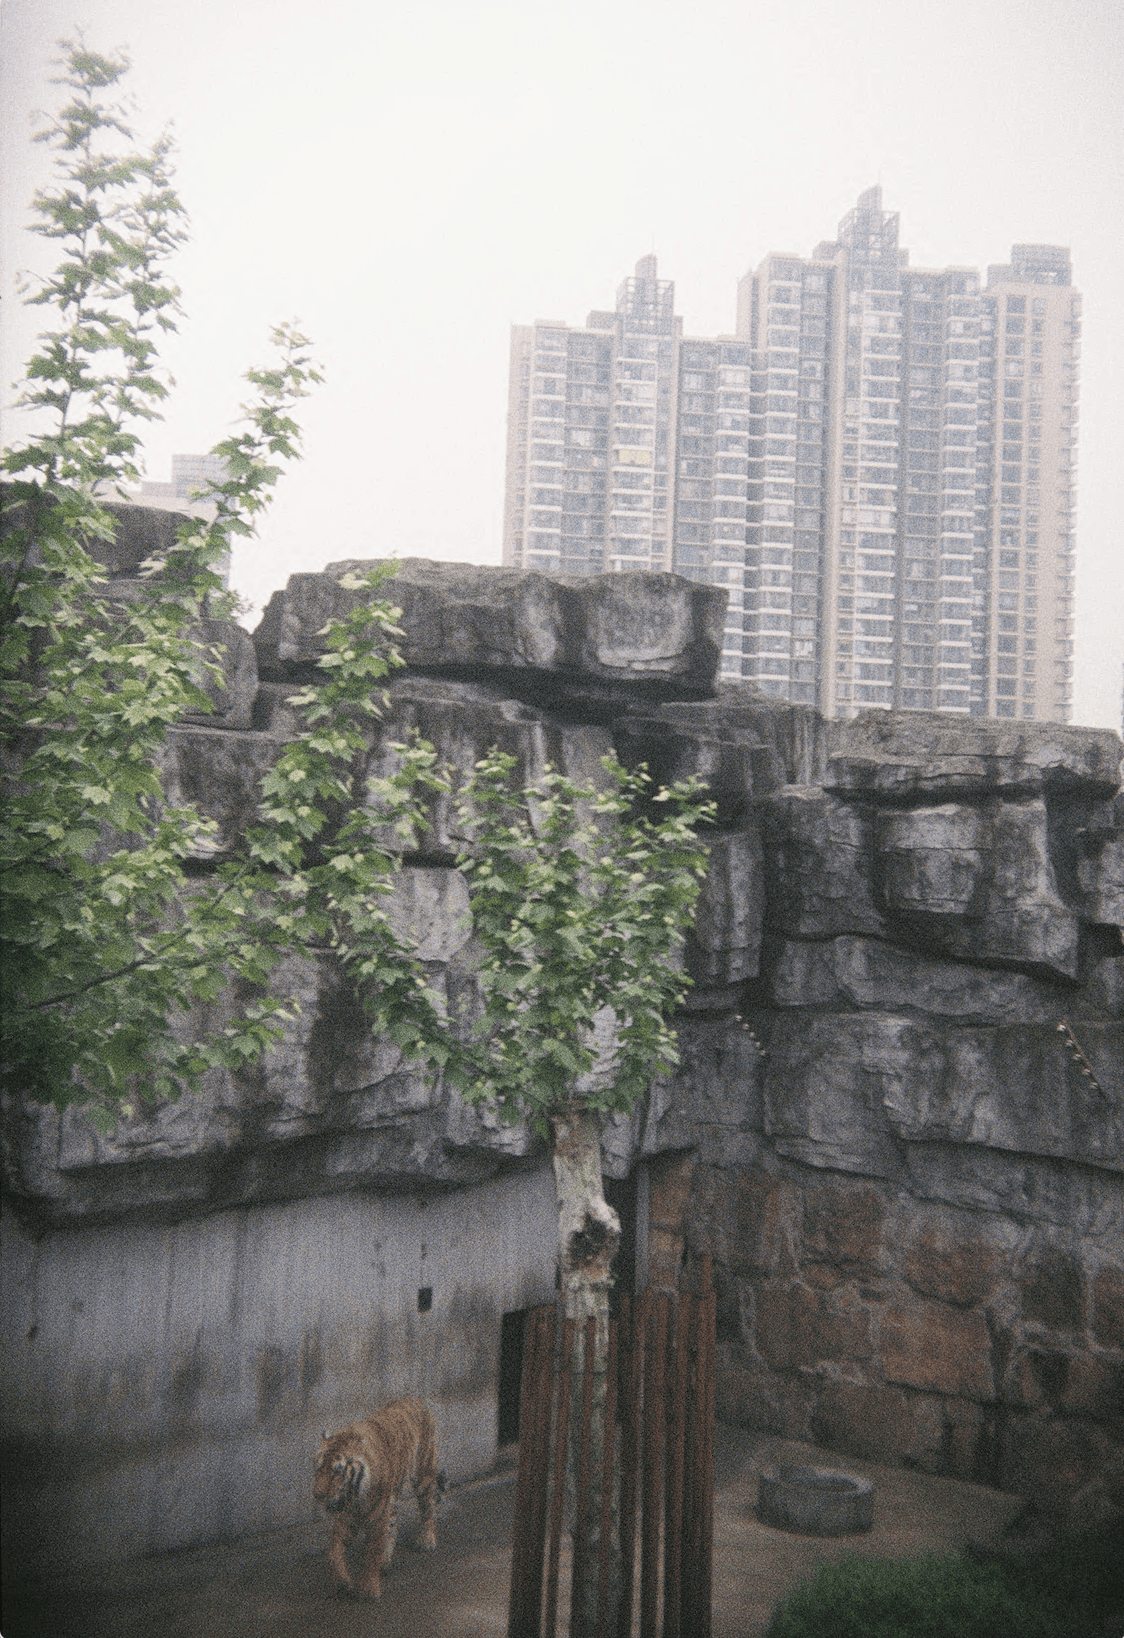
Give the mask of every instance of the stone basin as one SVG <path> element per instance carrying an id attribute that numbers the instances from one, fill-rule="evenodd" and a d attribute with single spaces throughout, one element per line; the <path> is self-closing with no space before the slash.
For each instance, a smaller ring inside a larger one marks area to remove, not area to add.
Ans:
<path id="1" fill-rule="evenodd" d="M 873 1526 L 874 1482 L 844 1472 L 807 1466 L 783 1465 L 771 1472 L 763 1472 L 759 1478 L 758 1515 L 764 1523 L 795 1533 L 827 1537 L 866 1532 Z"/>

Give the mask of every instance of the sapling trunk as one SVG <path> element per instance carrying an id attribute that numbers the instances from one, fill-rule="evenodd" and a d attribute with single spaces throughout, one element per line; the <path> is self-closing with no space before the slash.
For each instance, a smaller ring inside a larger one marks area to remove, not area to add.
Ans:
<path id="1" fill-rule="evenodd" d="M 566 1480 L 575 1498 L 574 1535 L 575 1575 L 573 1631 L 575 1638 L 593 1638 L 597 1625 L 600 1544 L 605 1441 L 614 1431 L 606 1427 L 605 1410 L 608 1362 L 609 1296 L 612 1266 L 621 1235 L 619 1217 L 604 1198 L 601 1169 L 600 1122 L 597 1115 L 573 1101 L 552 1117 L 554 1145 L 553 1157 L 559 1213 L 560 1276 L 565 1316 L 575 1320 L 569 1473 Z M 584 1505 L 578 1517 L 574 1475 L 577 1470 L 582 1413 L 581 1389 L 587 1321 L 594 1321 L 592 1413 Z M 609 1602 L 615 1607 L 619 1578 L 617 1567 L 618 1546 L 614 1539 Z M 611 1506 L 609 1516 L 612 1530 L 616 1509 Z"/>

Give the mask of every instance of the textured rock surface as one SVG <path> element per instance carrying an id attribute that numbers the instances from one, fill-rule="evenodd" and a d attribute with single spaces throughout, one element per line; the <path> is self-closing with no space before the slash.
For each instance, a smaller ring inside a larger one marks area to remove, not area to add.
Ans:
<path id="1" fill-rule="evenodd" d="M 878 859 L 887 913 L 899 917 L 933 945 L 954 954 L 999 963 L 1009 961 L 1052 968 L 1068 977 L 1077 975 L 1079 916 L 1059 895 L 1048 832 L 1049 816 L 1046 801 L 1037 798 L 1022 802 L 1003 802 L 987 809 L 954 803 L 890 813 L 883 818 L 878 839 Z"/>
<path id="2" fill-rule="evenodd" d="M 251 728 L 258 687 L 257 657 L 250 634 L 235 622 L 209 619 L 202 622 L 192 633 L 193 638 L 205 651 L 207 660 L 220 667 L 221 677 L 205 670 L 201 682 L 212 703 L 212 712 L 192 711 L 186 713 L 187 720 L 196 721 L 212 726 L 243 730 Z"/>
<path id="3" fill-rule="evenodd" d="M 804 939 L 820 940 L 847 933 L 881 933 L 883 921 L 874 898 L 871 824 L 867 813 L 830 798 L 821 788 L 795 785 L 780 791 L 760 808 L 764 833 L 769 897 L 768 925 Z"/>
<path id="4" fill-rule="evenodd" d="M 1077 869 L 1077 877 L 1082 896 L 1082 909 L 1087 921 L 1112 927 L 1124 926 L 1124 793 L 1092 818 L 1079 839 L 1080 854 Z"/>
<path id="5" fill-rule="evenodd" d="M 402 610 L 402 653 L 411 665 L 452 671 L 507 670 L 556 673 L 588 681 L 664 682 L 704 692 L 710 689 L 723 637 L 724 593 L 673 575 L 649 573 L 598 577 L 525 575 L 513 570 L 418 559 L 401 560 L 390 594 Z M 323 573 L 295 575 L 271 600 L 255 635 L 263 675 L 273 678 L 287 666 L 310 665 L 323 651 L 322 631 L 329 619 L 343 615 L 363 596 L 340 585 L 342 578 L 371 570 L 379 560 L 347 560 L 328 565 Z"/>
<path id="6" fill-rule="evenodd" d="M 957 717 L 942 713 L 899 713 L 869 711 L 830 726 L 827 785 L 838 792 L 879 798 L 917 800 L 925 796 L 946 802 L 961 794 L 977 797 L 1000 792 L 1011 797 L 1067 788 L 1100 790 L 1110 797 L 1119 785 L 1119 737 L 1110 731 L 1050 724 L 1008 723 L 994 719 Z"/>
<path id="7" fill-rule="evenodd" d="M 716 660 L 713 591 L 663 576 L 607 576 L 593 583 L 407 561 L 392 592 L 403 607 L 409 669 L 392 679 L 386 715 L 371 736 L 369 771 L 391 769 L 395 743 L 416 729 L 462 770 L 498 743 L 531 781 L 547 762 L 588 783 L 610 747 L 663 781 L 699 774 L 719 803 L 709 874 L 685 960 L 697 983 L 680 1025 L 681 1064 L 631 1117 L 608 1123 L 602 1149 L 610 1177 L 646 1177 L 648 1273 L 666 1287 L 704 1250 L 714 1253 L 720 1296 L 719 1403 L 724 1416 L 838 1449 L 1017 1487 L 1083 1483 L 1124 1441 L 1124 898 L 1119 738 L 1102 731 L 879 712 L 838 724 L 740 687 L 711 687 Z M 291 963 L 277 979 L 302 1005 L 286 1039 L 243 1076 L 213 1076 L 201 1098 L 160 1108 L 100 1138 L 80 1118 L 14 1105 L 4 1115 L 8 1196 L 32 1231 L 139 1246 L 147 1225 L 272 1210 L 273 1203 L 489 1186 L 543 1163 L 542 1146 L 523 1127 L 505 1128 L 423 1077 L 376 1039 L 329 963 Z M 318 655 L 318 631 L 349 604 L 338 564 L 323 575 L 297 576 L 272 602 L 254 639 L 264 677 L 250 708 L 248 667 L 222 717 L 171 732 L 163 770 L 169 801 L 193 801 L 217 821 L 216 852 L 253 817 L 258 781 L 297 720 L 288 700 Z M 464 842 L 451 803 L 440 801 L 402 874 L 394 913 L 417 940 L 434 984 L 451 994 L 472 983 L 455 855 Z M 1065 1019 L 1086 1063 L 1066 1049 Z"/>
<path id="8" fill-rule="evenodd" d="M 109 541 L 91 537 L 84 543 L 89 555 L 104 567 L 111 578 L 135 576 L 143 563 L 152 557 L 164 555 L 174 544 L 179 526 L 192 521 L 189 514 L 161 508 L 139 506 L 115 501 L 105 503 L 105 509 L 116 523 L 114 538 Z M 0 522 L 0 533 L 20 527 L 25 514 L 21 505 L 5 511 Z M 6 499 L 7 483 L 0 486 L 0 498 Z"/>
<path id="9" fill-rule="evenodd" d="M 252 639 L 243 627 L 231 620 L 205 619 L 188 634 L 206 653 L 207 660 L 219 667 L 221 678 L 201 667 L 199 682 L 212 701 L 212 710 L 186 712 L 187 719 L 235 729 L 249 729 L 258 688 L 257 661 Z M 91 557 L 105 568 L 108 578 L 101 593 L 112 601 L 127 602 L 136 597 L 144 583 L 139 577 L 140 566 L 150 559 L 165 555 L 174 546 L 180 525 L 194 521 L 189 514 L 110 501 L 105 507 L 117 526 L 112 541 L 91 537 L 84 543 Z M 2 514 L 2 532 L 18 526 L 24 514 L 21 506 Z M 0 484 L 0 493 L 9 486 Z"/>

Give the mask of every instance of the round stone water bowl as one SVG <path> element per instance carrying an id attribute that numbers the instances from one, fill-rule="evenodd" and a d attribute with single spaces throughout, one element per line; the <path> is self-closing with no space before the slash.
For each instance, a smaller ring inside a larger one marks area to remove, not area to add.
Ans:
<path id="1" fill-rule="evenodd" d="M 860 1533 L 870 1529 L 873 1522 L 874 1483 L 839 1471 L 784 1464 L 771 1473 L 763 1472 L 759 1479 L 758 1513 L 763 1522 L 791 1532 L 824 1537 Z"/>

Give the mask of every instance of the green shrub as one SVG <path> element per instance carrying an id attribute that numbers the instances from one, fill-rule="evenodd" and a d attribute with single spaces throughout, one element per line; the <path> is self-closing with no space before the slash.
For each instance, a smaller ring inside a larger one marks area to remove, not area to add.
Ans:
<path id="1" fill-rule="evenodd" d="M 1124 1607 L 1124 1559 L 1118 1538 L 1105 1531 L 1023 1558 L 977 1562 L 963 1555 L 933 1556 L 916 1560 L 876 1560 L 853 1557 L 823 1567 L 776 1608 L 767 1638 L 1098 1638 L 1106 1623 Z"/>

